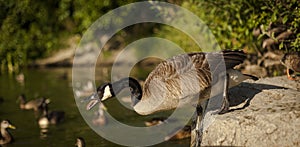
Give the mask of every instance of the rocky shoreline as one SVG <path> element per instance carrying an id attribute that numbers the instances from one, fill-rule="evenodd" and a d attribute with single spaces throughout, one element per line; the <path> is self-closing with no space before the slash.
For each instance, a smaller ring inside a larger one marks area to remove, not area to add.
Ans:
<path id="1" fill-rule="evenodd" d="M 202 145 L 207 146 L 276 146 L 299 146 L 300 144 L 300 86 L 300 81 L 294 81 L 288 80 L 286 76 L 279 76 L 281 77 L 264 78 L 257 81 L 248 81 L 230 90 L 230 100 L 231 108 L 230 112 L 217 116 L 216 119 L 208 128 L 204 133 Z"/>

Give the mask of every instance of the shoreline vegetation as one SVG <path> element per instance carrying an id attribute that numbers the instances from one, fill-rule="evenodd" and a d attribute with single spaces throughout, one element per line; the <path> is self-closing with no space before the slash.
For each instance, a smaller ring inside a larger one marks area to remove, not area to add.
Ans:
<path id="1" fill-rule="evenodd" d="M 85 31 L 89 28 L 91 24 L 104 14 L 116 8 L 137 1 L 133 0 L 125 2 L 120 0 L 112 1 L 99 2 L 78 0 L 72 1 L 65 0 L 61 1 L 48 1 L 42 2 L 35 0 L 28 2 L 23 2 L 19 3 L 14 1 L 6 2 L 0 2 L 1 9 L 0 22 L 1 20 L 0 65 L 0 72 L 19 73 L 23 68 L 32 67 L 46 67 L 71 66 L 73 56 L 76 47 Z M 223 0 L 219 1 L 189 1 L 167 0 L 167 2 L 181 6 L 192 12 L 205 22 L 215 36 L 219 44 L 222 49 L 242 49 L 250 54 L 249 61 L 252 65 L 260 66 L 258 68 L 267 67 L 271 64 L 275 64 L 279 66 L 277 62 L 284 52 L 295 51 L 300 51 L 300 4 L 295 0 L 290 0 L 284 1 L 280 0 L 272 1 L 255 0 L 245 1 L 227 1 Z M 177 44 L 187 52 L 194 52 L 202 50 L 184 33 L 169 26 L 151 23 L 143 23 L 130 26 L 119 32 L 112 37 L 103 49 L 105 55 L 99 55 L 108 59 L 106 65 L 112 64 L 111 58 L 121 49 L 132 42 L 145 37 L 159 37 L 167 39 Z M 266 73 L 264 76 L 269 76 L 280 75 L 280 73 Z M 274 58 L 274 61 L 269 61 L 270 58 Z"/>

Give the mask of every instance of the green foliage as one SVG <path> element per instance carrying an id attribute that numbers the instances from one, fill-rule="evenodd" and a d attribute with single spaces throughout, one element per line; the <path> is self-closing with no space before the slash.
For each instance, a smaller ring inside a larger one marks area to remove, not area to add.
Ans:
<path id="1" fill-rule="evenodd" d="M 159 31 L 158 30 L 154 31 L 155 35 L 155 36 L 163 38 L 169 40 L 173 42 L 177 45 L 178 45 L 186 52 L 190 52 L 201 51 L 201 48 L 196 44 L 194 40 L 192 40 L 190 36 L 189 36 L 183 32 L 181 32 L 181 31 L 169 26 L 163 25 Z"/>
<path id="2" fill-rule="evenodd" d="M 68 37 L 77 33 L 81 34 L 97 19 L 107 11 L 128 3 L 134 2 L 134 0 L 124 2 L 120 0 L 114 1 L 106 0 L 102 1 L 86 0 L 46 0 L 42 1 L 38 0 L 18 0 L 12 1 L 0 0 L 0 32 L 0 64 L 1 62 L 0 70 L 8 69 L 10 71 L 18 70 L 19 67 L 25 65 L 35 59 L 45 57 L 54 51 L 59 49 L 63 44 L 62 42 L 66 40 Z"/>
<path id="3" fill-rule="evenodd" d="M 300 42 L 299 36 L 300 14 L 300 3 L 296 0 L 278 0 L 274 1 L 256 0 L 216 0 L 192 0 L 190 1 L 184 1 L 181 5 L 194 13 L 202 19 L 209 27 L 215 36 L 221 48 L 226 49 L 228 48 L 233 49 L 245 49 L 249 51 L 263 50 L 261 43 L 265 37 L 258 38 L 253 35 L 253 31 L 261 26 L 266 28 L 272 23 L 278 25 L 283 25 L 287 30 L 291 30 L 294 34 L 289 39 L 284 40 L 282 44 L 279 44 L 280 49 L 293 50 L 299 50 Z M 176 31 L 167 31 L 171 29 L 167 28 L 165 29 L 167 38 L 175 38 L 180 45 L 186 48 L 195 47 L 185 44 L 185 41 L 179 41 L 182 40 L 186 40 L 186 37 L 177 34 Z"/>
<path id="4" fill-rule="evenodd" d="M 13 0 L 15 1 L 0 0 L 0 65 L 0 70 L 7 69 L 11 71 L 17 70 L 21 67 L 38 58 L 43 58 L 62 47 L 64 41 L 74 34 L 83 34 L 86 29 L 103 14 L 117 7 L 137 1 L 137 0 L 124 1 L 118 0 L 104 0 L 100 1 L 88 0 Z M 191 0 L 187 1 L 173 1 L 198 15 L 208 26 L 215 36 L 221 48 L 240 49 L 242 48 L 250 51 L 259 50 L 263 50 L 262 45 L 263 41 L 267 38 L 275 38 L 279 34 L 267 33 L 270 28 L 270 24 L 277 26 L 284 26 L 285 30 L 290 30 L 293 34 L 283 40 L 276 40 L 276 46 L 281 49 L 286 50 L 300 50 L 300 35 L 299 31 L 300 21 L 300 3 L 296 0 L 277 0 L 273 1 L 257 0 Z M 126 37 L 125 41 L 144 36 L 148 36 L 152 35 L 168 39 L 176 43 L 187 51 L 199 51 L 200 49 L 192 39 L 181 31 L 169 26 L 157 25 L 152 25 L 150 29 L 148 27 L 145 34 L 141 34 L 144 29 L 133 27 L 133 30 L 142 30 L 140 31 L 125 31 Z M 254 36 L 252 31 L 256 29 L 260 29 L 260 37 Z M 135 25 L 142 27 L 144 25 Z"/>

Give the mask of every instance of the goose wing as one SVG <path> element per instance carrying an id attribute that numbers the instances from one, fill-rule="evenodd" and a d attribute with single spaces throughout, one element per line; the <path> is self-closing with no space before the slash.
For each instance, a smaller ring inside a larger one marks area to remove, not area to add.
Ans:
<path id="1" fill-rule="evenodd" d="M 211 71 L 215 70 L 214 68 L 210 68 L 209 59 L 211 59 L 217 63 L 219 63 L 224 57 L 226 68 L 231 68 L 239 63 L 243 62 L 245 56 L 242 52 L 232 51 L 224 51 L 216 53 L 205 53 L 201 52 L 178 55 L 164 61 L 157 66 L 149 75 L 146 80 L 144 84 L 143 91 L 143 95 L 141 100 L 135 107 L 136 112 L 146 115 L 158 111 L 174 109 L 175 108 L 182 103 L 179 104 L 179 102 L 187 103 L 191 103 L 191 101 L 198 100 L 199 94 L 203 99 L 208 98 L 208 93 L 211 83 L 212 79 L 212 75 Z"/>

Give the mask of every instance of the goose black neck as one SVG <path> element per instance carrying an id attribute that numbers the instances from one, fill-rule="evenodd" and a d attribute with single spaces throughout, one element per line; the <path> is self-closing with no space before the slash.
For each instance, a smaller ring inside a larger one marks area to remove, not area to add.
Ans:
<path id="1" fill-rule="evenodd" d="M 138 101 L 141 100 L 142 96 L 142 89 L 140 85 L 137 80 L 131 77 L 127 77 L 129 78 L 124 78 L 116 82 L 112 83 L 112 86 L 114 94 L 118 94 L 120 92 L 125 88 L 130 88 L 132 101 L 134 104 Z"/>

